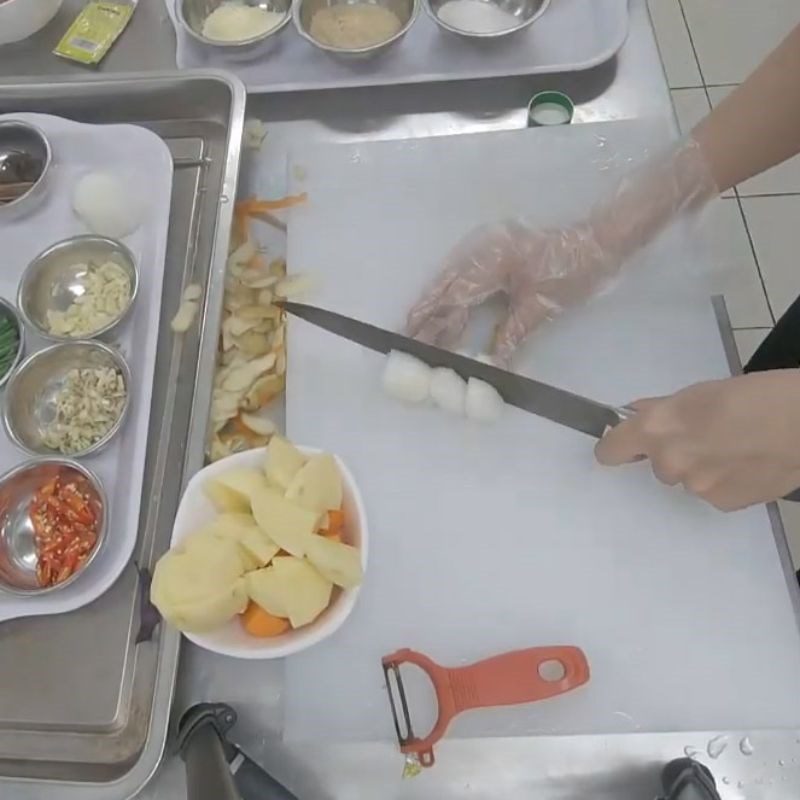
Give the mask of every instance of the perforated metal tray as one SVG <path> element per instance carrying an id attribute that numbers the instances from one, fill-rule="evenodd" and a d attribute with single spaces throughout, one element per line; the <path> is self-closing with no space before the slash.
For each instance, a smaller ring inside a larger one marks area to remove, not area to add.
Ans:
<path id="1" fill-rule="evenodd" d="M 0 623 L 0 797 L 117 798 L 132 795 L 156 769 L 165 743 L 178 659 L 178 638 L 174 631 L 158 629 L 153 640 L 138 643 L 140 592 L 137 567 L 147 569 L 168 546 L 171 524 L 185 480 L 202 464 L 222 298 L 225 260 L 238 172 L 245 101 L 244 87 L 233 77 L 211 71 L 180 75 L 151 73 L 92 79 L 0 84 L 0 112 L 33 111 L 59 115 L 82 122 L 142 124 L 160 136 L 169 146 L 175 166 L 167 253 L 139 535 L 133 559 L 113 588 L 91 605 L 71 614 Z M 199 324 L 184 336 L 175 337 L 168 324 L 188 283 L 205 285 L 205 305 Z"/>

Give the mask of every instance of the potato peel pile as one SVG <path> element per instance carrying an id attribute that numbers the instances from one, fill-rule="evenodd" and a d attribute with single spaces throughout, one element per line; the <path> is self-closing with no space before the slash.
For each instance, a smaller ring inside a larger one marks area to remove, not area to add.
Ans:
<path id="1" fill-rule="evenodd" d="M 347 530 L 342 509 L 343 491 L 341 476 L 335 459 L 326 453 L 307 457 L 280 436 L 272 437 L 263 468 L 235 468 L 208 482 L 203 488 L 219 514 L 164 555 L 155 566 L 150 597 L 164 618 L 183 632 L 209 632 L 241 614 L 240 622 L 249 635 L 272 638 L 312 623 L 328 607 L 335 596 L 333 587 L 352 588 L 362 583 L 362 568 L 360 550 L 343 542 Z"/>
<path id="2" fill-rule="evenodd" d="M 301 276 L 287 276 L 285 259 L 278 257 L 268 260 L 252 235 L 249 224 L 252 219 L 273 223 L 272 213 L 305 202 L 305 194 L 274 201 L 251 199 L 241 200 L 236 206 L 225 283 L 224 306 L 217 366 L 212 397 L 210 435 L 207 455 L 212 462 L 233 453 L 266 445 L 275 429 L 273 423 L 261 413 L 285 388 L 286 355 L 285 342 L 285 315 L 273 301 L 301 295 L 309 283 Z"/>

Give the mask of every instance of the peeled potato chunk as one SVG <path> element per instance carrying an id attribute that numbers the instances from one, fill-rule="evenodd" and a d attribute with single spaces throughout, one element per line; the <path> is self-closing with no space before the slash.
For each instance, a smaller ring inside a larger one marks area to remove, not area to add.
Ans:
<path id="1" fill-rule="evenodd" d="M 288 618 L 293 628 L 297 628 L 310 623 L 329 605 L 332 589 L 332 583 L 324 578 L 307 560 L 284 556 L 275 558 L 269 567 L 249 573 L 246 579 L 248 596 L 255 602 L 271 614 Z"/>
<path id="2" fill-rule="evenodd" d="M 224 533 L 234 533 L 239 530 L 257 525 L 249 508 L 246 512 L 224 512 L 217 515 L 208 525 L 205 529 L 218 531 Z"/>
<path id="3" fill-rule="evenodd" d="M 247 503 L 247 507 L 241 510 L 249 511 L 252 497 L 269 488 L 268 483 L 262 471 L 256 468 L 248 468 L 244 467 L 230 470 L 221 474 L 215 479 L 217 483 L 238 494 L 243 502 Z"/>
<path id="4" fill-rule="evenodd" d="M 288 618 L 289 597 L 292 590 L 288 584 L 274 568 L 274 564 L 268 567 L 250 572 L 245 576 L 246 588 L 249 598 L 267 612 L 278 617 Z M 273 561 L 280 561 L 283 557 L 279 557 Z"/>
<path id="5" fill-rule="evenodd" d="M 296 474 L 306 462 L 306 457 L 292 444 L 282 437 L 273 436 L 267 448 L 265 471 L 267 478 L 271 483 L 285 491 Z"/>
<path id="6" fill-rule="evenodd" d="M 318 520 L 320 515 L 299 506 L 283 497 L 278 491 L 270 488 L 251 499 L 254 518 L 261 530 L 278 546 L 295 557 L 302 557 L 305 553 L 306 540 L 316 531 Z"/>
<path id="7" fill-rule="evenodd" d="M 279 551 L 280 547 L 275 543 L 258 527 L 254 526 L 253 528 L 243 533 L 238 540 L 240 546 L 255 560 L 255 566 L 250 568 L 262 567 L 268 564 Z"/>
<path id="8" fill-rule="evenodd" d="M 217 510 L 221 512 L 245 512 L 250 510 L 249 498 L 244 497 L 237 492 L 228 487 L 217 480 L 211 479 L 204 484 L 203 490 L 206 495 L 211 501 Z"/>
<path id="9" fill-rule="evenodd" d="M 213 524 L 186 538 L 179 546 L 178 551 L 189 555 L 196 576 L 213 585 L 217 583 L 229 582 L 242 575 L 246 568 L 246 563 L 242 556 L 241 551 L 235 539 L 224 535 Z"/>
<path id="10" fill-rule="evenodd" d="M 339 509 L 342 503 L 342 483 L 340 473 L 333 455 L 323 453 L 311 457 L 307 462 L 295 475 L 286 492 L 286 498 L 309 510 L 322 514 L 332 509 Z"/>
<path id="11" fill-rule="evenodd" d="M 177 604 L 169 609 L 169 613 L 165 613 L 159 608 L 165 618 L 181 631 L 201 633 L 215 629 L 246 609 L 248 601 L 244 578 L 239 578 L 233 584 L 216 594 L 209 593 L 196 602 L 189 604 Z"/>
<path id="12" fill-rule="evenodd" d="M 360 554 L 358 550 L 352 546 L 321 536 L 314 536 L 306 544 L 306 556 L 311 563 L 322 575 L 333 583 L 344 588 L 352 588 L 362 583 L 363 573 Z"/>
<path id="13" fill-rule="evenodd" d="M 244 609 L 247 599 L 244 583 L 241 578 L 247 565 L 235 539 L 224 537 L 209 529 L 193 535 L 163 556 L 156 565 L 151 586 L 151 599 L 163 617 L 181 630 L 199 632 L 217 627 Z"/>

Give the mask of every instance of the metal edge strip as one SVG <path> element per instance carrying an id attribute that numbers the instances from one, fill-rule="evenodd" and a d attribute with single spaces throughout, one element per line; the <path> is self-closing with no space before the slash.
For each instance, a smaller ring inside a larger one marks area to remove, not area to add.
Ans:
<path id="1" fill-rule="evenodd" d="M 780 560 L 787 582 L 798 625 L 800 629 L 800 592 L 785 529 L 777 502 L 770 502 L 766 507 L 776 546 L 778 550 Z M 735 376 L 743 373 L 743 367 L 736 342 L 730 317 L 724 296 L 715 294 L 712 298 L 712 303 L 730 373 Z"/>
<path id="2" fill-rule="evenodd" d="M 231 109 L 222 192 L 224 200 L 220 204 L 215 229 L 214 243 L 208 283 L 217 289 L 206 294 L 206 306 L 200 338 L 198 369 L 195 380 L 195 400 L 190 417 L 188 441 L 183 464 L 182 489 L 197 470 L 203 466 L 206 439 L 219 329 L 223 306 L 224 280 L 238 179 L 246 103 L 245 85 L 235 76 L 220 70 L 197 70 L 186 77 L 214 79 L 227 83 L 231 93 Z M 151 718 L 146 744 L 133 769 L 113 784 L 124 792 L 123 797 L 131 797 L 140 791 L 156 773 L 165 751 L 169 725 L 169 717 L 176 685 L 180 646 L 180 633 L 166 628 L 161 637 L 153 707 L 165 709 L 165 721 L 156 729 L 154 714 Z M 126 76 L 148 80 L 160 78 L 174 80 L 174 73 L 140 73 Z"/>

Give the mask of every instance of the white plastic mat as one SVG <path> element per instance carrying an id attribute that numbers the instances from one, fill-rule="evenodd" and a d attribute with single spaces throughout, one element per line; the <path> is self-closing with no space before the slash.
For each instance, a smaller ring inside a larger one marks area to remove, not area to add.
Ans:
<path id="1" fill-rule="evenodd" d="M 60 613 L 76 609 L 96 599 L 112 585 L 129 561 L 137 538 L 145 463 L 172 188 L 172 157 L 166 145 L 159 137 L 144 128 L 132 125 L 87 125 L 48 115 L 21 113 L 1 116 L 0 120 L 18 119 L 38 126 L 48 136 L 54 156 L 47 175 L 45 196 L 25 215 L 7 219 L 0 213 L 0 241 L 2 248 L 0 295 L 14 304 L 20 278 L 27 264 L 42 250 L 61 239 L 90 232 L 72 210 L 72 190 L 79 176 L 93 170 L 111 170 L 122 176 L 129 193 L 141 195 L 145 211 L 141 227 L 122 240 L 133 253 L 140 270 L 139 291 L 132 310 L 109 342 L 120 350 L 131 369 L 131 405 L 123 427 L 107 448 L 95 455 L 79 460 L 98 475 L 106 491 L 110 507 L 106 538 L 100 551 L 81 577 L 67 588 L 38 597 L 19 597 L 0 592 L 0 621 L 25 616 Z M 13 445 L 4 432 L 0 432 L 0 470 L 5 471 L 25 462 L 30 457 Z M 26 332 L 26 357 L 47 345 L 28 328 Z"/>
<path id="2" fill-rule="evenodd" d="M 370 560 L 359 604 L 336 636 L 286 661 L 285 739 L 335 742 L 395 739 L 380 659 L 397 648 L 412 647 L 451 667 L 511 650 L 542 645 L 580 645 L 590 661 L 592 681 L 574 692 L 543 702 L 464 715 L 453 723 L 451 737 L 793 728 L 800 724 L 800 638 L 791 596 L 765 508 L 724 515 L 682 491 L 659 485 L 645 463 L 611 471 L 595 464 L 592 438 L 510 407 L 496 425 L 481 425 L 425 407 L 403 407 L 381 390 L 382 356 L 293 318 L 288 328 L 287 435 L 336 453 L 348 463 L 363 494 L 371 533 Z M 669 125 L 656 121 L 625 121 L 413 140 L 296 147 L 290 166 L 291 192 L 307 191 L 308 203 L 291 210 L 287 262 L 314 282 L 307 301 L 388 328 L 401 329 L 406 312 L 456 241 L 476 224 L 518 213 L 543 228 L 579 219 L 621 176 L 669 138 Z M 633 259 L 613 289 L 545 326 L 518 353 L 514 365 L 520 372 L 603 402 L 620 405 L 637 398 L 665 394 L 696 381 L 725 376 L 727 366 L 707 287 L 708 270 L 688 227 L 679 225 Z M 434 708 L 410 667 L 404 674 L 417 735 L 428 733 Z M 470 343 L 473 353 L 490 338 L 491 325 Z"/>

